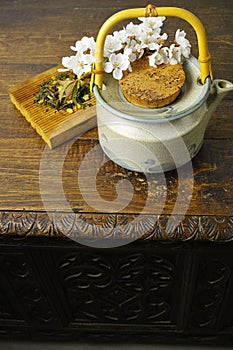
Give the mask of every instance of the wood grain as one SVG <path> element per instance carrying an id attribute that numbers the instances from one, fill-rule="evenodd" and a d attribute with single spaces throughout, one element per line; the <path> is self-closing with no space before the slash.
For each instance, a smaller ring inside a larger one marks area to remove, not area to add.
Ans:
<path id="1" fill-rule="evenodd" d="M 8 90 L 18 84 L 60 64 L 61 57 L 71 55 L 70 46 L 83 36 L 96 36 L 101 25 L 110 15 L 122 9 L 147 5 L 147 1 L 131 0 L 122 1 L 100 0 L 95 5 L 83 0 L 53 1 L 49 0 L 45 3 L 36 1 L 12 2 L 2 0 L 0 15 L 0 96 L 1 103 L 0 118 L 1 123 L 0 134 L 0 211 L 10 213 L 46 213 L 40 187 L 42 159 L 48 150 L 45 143 L 10 101 Z M 98 130 L 94 128 L 66 145 L 59 146 L 49 159 L 44 170 L 45 179 L 51 185 L 45 194 L 49 200 L 49 204 L 54 211 L 67 211 L 67 206 L 59 200 L 61 193 L 57 193 L 56 180 L 59 176 L 59 161 L 66 154 L 62 170 L 62 182 L 63 190 L 71 211 L 83 213 L 93 219 L 97 215 L 104 215 L 103 223 L 111 219 L 111 215 L 124 215 L 126 219 L 142 213 L 148 197 L 148 184 L 143 174 L 128 171 L 111 162 L 98 147 Z M 232 110 L 233 106 L 233 95 L 229 94 L 213 114 L 205 133 L 204 145 L 193 161 L 193 189 L 185 218 L 191 220 L 189 227 L 193 227 L 196 215 L 202 222 L 203 231 L 207 235 L 212 226 L 221 219 L 221 237 L 231 230 L 231 225 L 223 222 L 231 222 L 233 211 L 233 128 Z M 201 19 L 206 29 L 215 77 L 233 81 L 232 53 L 233 49 L 233 34 L 231 30 L 233 10 L 231 2 L 224 0 L 203 1 L 195 0 L 189 4 L 184 0 L 171 0 L 165 6 L 175 6 L 187 8 Z M 160 213 L 160 200 L 165 200 L 161 215 L 172 215 L 179 190 L 179 181 L 176 170 L 165 175 L 166 184 L 156 176 L 152 179 L 153 196 L 144 214 L 155 215 Z M 192 29 L 183 21 L 168 19 L 166 23 L 166 31 L 171 34 L 178 26 L 186 31 L 193 44 L 193 53 L 197 56 L 196 37 Z M 127 200 L 130 193 L 128 186 L 124 187 L 127 182 L 133 185 L 133 196 L 129 204 L 118 212 L 110 212 L 111 204 L 117 197 L 117 190 L 122 189 L 122 201 Z M 90 206 L 84 196 L 91 192 L 95 182 L 99 196 Z M 13 223 L 8 216 L 1 216 L 0 232 L 4 233 L 3 226 Z M 78 181 L 78 176 L 91 186 L 82 194 Z M 90 166 L 81 174 L 80 167 L 86 156 Z M 184 192 L 180 205 L 180 214 L 184 210 L 187 200 Z M 104 200 L 105 210 L 98 211 L 99 197 Z M 97 171 L 96 183 L 90 173 Z M 164 1 L 158 1 L 155 6 L 164 6 Z M 98 169 L 98 156 L 103 163 Z M 212 240 L 217 240 L 219 234 L 215 233 Z M 191 183 L 192 178 L 186 178 L 186 184 Z M 159 239 L 159 229 L 154 239 Z M 46 225 L 49 231 L 49 221 Z M 186 236 L 193 239 L 191 234 Z M 120 180 L 126 180 L 125 184 Z M 217 232 L 217 228 L 211 232 Z"/>
<path id="2" fill-rule="evenodd" d="M 229 94 L 214 112 L 206 130 L 203 147 L 192 162 L 193 174 L 185 174 L 185 166 L 182 178 L 174 171 L 148 178 L 144 174 L 125 170 L 108 159 L 99 147 L 97 127 L 51 150 L 10 101 L 8 89 L 60 64 L 61 57 L 71 55 L 70 45 L 85 35 L 95 37 L 103 22 L 113 13 L 126 8 L 147 6 L 148 0 L 101 0 L 97 1 L 79 0 L 14 0 L 0 0 L 0 286 L 0 339 L 50 340 L 75 341 L 77 345 L 86 342 L 116 344 L 166 344 L 208 346 L 232 347 L 233 333 L 233 258 L 233 94 Z M 201 19 L 206 29 L 215 77 L 233 81 L 233 61 L 232 2 L 228 0 L 168 0 L 157 0 L 155 6 L 176 6 L 188 9 Z M 186 31 L 193 44 L 192 52 L 197 57 L 196 35 L 186 22 L 171 18 L 166 24 L 166 31 L 171 34 L 178 26 Z M 114 210 L 118 196 L 126 206 Z M 180 206 L 175 212 L 178 197 Z"/>

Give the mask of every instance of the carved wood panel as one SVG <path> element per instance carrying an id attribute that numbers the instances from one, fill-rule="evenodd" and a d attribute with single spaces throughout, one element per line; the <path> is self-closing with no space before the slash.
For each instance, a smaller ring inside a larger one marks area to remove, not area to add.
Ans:
<path id="1" fill-rule="evenodd" d="M 34 268 L 33 263 L 23 252 L 14 252 L 7 250 L 1 256 L 0 275 L 5 289 L 7 285 L 7 292 L 11 299 L 11 303 L 13 304 L 14 312 L 11 316 L 9 309 L 7 312 L 8 317 L 18 318 L 14 315 L 18 309 L 21 316 L 20 319 L 24 320 L 28 326 L 35 326 L 46 327 L 49 325 L 56 325 L 58 321 L 58 317 L 42 287 L 39 276 Z"/>
<path id="2" fill-rule="evenodd" d="M 215 253 L 203 250 L 202 254 L 198 254 L 197 267 L 196 273 L 197 279 L 194 288 L 193 299 L 191 303 L 191 310 L 189 324 L 189 328 L 194 332 L 198 331 L 201 332 L 209 332 L 211 333 L 219 331 L 223 331 L 225 326 L 222 317 L 222 311 L 224 307 L 224 303 L 227 298 L 227 290 L 231 278 L 232 272 L 233 259 L 231 258 L 231 254 L 222 252 L 222 254 L 216 251 Z M 228 309 L 227 314 L 233 316 L 233 309 Z M 229 299 L 228 301 L 228 308 L 229 306 Z"/>
<path id="3" fill-rule="evenodd" d="M 3 285 L 2 285 L 0 289 L 0 323 L 7 323 L 7 322 L 12 320 L 16 321 L 17 320 L 21 320 L 22 318 L 16 311 L 12 306 L 11 301 L 8 295 L 6 290 L 4 290 Z M 3 279 L 1 277 L 1 284 L 3 283 Z"/>
<path id="4" fill-rule="evenodd" d="M 184 262 L 182 257 L 169 254 L 157 254 L 149 250 L 145 250 L 137 251 L 120 249 L 116 251 L 108 250 L 99 252 L 95 250 L 91 251 L 80 250 L 64 254 L 63 252 L 53 254 L 56 265 L 56 271 L 59 282 L 64 293 L 64 302 L 67 303 L 70 311 L 70 321 L 74 323 L 87 323 L 91 322 L 98 323 L 123 324 L 142 324 L 159 325 L 162 327 L 175 327 L 179 314 L 179 307 L 181 300 L 175 300 L 180 297 L 179 292 L 182 287 Z"/>
<path id="5" fill-rule="evenodd" d="M 166 228 L 170 215 L 143 215 L 140 221 L 135 220 L 135 216 L 131 214 L 107 214 L 85 213 L 74 213 L 76 212 L 64 213 L 55 212 L 50 215 L 45 212 L 28 212 L 20 211 L 14 212 L 2 211 L 0 214 L 0 240 L 5 235 L 15 235 L 23 237 L 33 236 L 48 237 L 60 237 L 64 236 L 71 237 L 78 237 L 94 239 L 103 238 L 115 239 L 119 234 L 126 239 L 139 238 L 144 240 L 187 241 L 205 241 L 228 242 L 233 241 L 233 216 L 207 216 L 187 215 L 180 221 L 179 215 L 177 216 L 178 226 L 174 216 L 174 227 Z"/>
<path id="6" fill-rule="evenodd" d="M 3 287 L 0 294 L 0 335 L 15 334 L 32 334 L 48 338 L 60 334 L 65 339 L 70 334 L 71 338 L 93 332 L 92 339 L 104 337 L 117 339 L 117 334 L 132 336 L 134 334 L 146 340 L 152 339 L 155 333 L 163 343 L 163 334 L 178 336 L 195 338 L 197 342 L 205 340 L 229 338 L 233 336 L 232 322 L 233 318 L 232 298 L 233 284 L 233 263 L 232 254 L 233 248 L 228 244 L 218 245 L 144 241 L 139 241 L 124 247 L 113 249 L 94 249 L 81 246 L 65 239 L 55 240 L 32 237 L 28 239 L 14 239 L 11 235 L 4 245 L 1 240 L 0 267 L 0 280 Z"/>

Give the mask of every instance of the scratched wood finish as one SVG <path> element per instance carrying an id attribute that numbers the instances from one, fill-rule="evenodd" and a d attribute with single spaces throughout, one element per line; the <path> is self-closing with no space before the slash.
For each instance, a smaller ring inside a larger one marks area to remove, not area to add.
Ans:
<path id="1" fill-rule="evenodd" d="M 233 141 L 232 94 L 228 95 L 214 113 L 206 131 L 203 147 L 193 161 L 193 189 L 191 176 L 184 176 L 181 187 L 176 171 L 169 172 L 163 177 L 155 175 L 148 181 L 145 175 L 125 170 L 107 159 L 99 147 L 97 128 L 92 129 L 75 140 L 52 151 L 9 100 L 9 88 L 60 64 L 61 57 L 73 54 L 68 47 L 84 35 L 95 36 L 104 20 L 118 10 L 148 5 L 146 0 L 56 0 L 20 0 L 14 1 L 0 0 L 0 233 L 0 338 L 42 339 L 100 343 L 104 342 L 170 344 L 194 345 L 232 346 L 233 332 L 233 257 Z M 215 77 L 233 81 L 232 55 L 233 51 L 232 24 L 233 8 L 230 0 L 173 0 L 167 1 L 157 0 L 155 6 L 176 6 L 186 8 L 199 16 L 206 28 Z M 166 32 L 171 33 L 178 25 L 186 30 L 193 44 L 193 54 L 197 55 L 195 32 L 183 21 L 173 19 L 166 22 Z M 122 236 L 124 245 L 118 248 L 92 249 L 88 244 L 93 242 L 101 248 L 106 242 L 114 245 Z M 125 205 L 119 210 L 112 209 L 118 194 Z M 178 212 L 183 215 L 173 215 L 179 192 Z M 185 191 L 191 187 L 192 193 Z"/>
<path id="2" fill-rule="evenodd" d="M 9 212 L 14 211 L 38 212 L 45 211 L 44 204 L 41 198 L 41 173 L 40 168 L 43 157 L 48 157 L 49 161 L 43 169 L 43 179 L 52 185 L 47 188 L 48 207 L 52 210 L 66 211 L 68 207 L 77 211 L 94 215 L 97 211 L 101 197 L 103 202 L 100 212 L 106 207 L 105 213 L 109 212 L 108 204 L 117 199 L 117 190 L 121 190 L 122 199 L 127 205 L 118 212 L 124 214 L 141 214 L 148 198 L 148 186 L 145 177 L 141 174 L 128 171 L 110 162 L 98 147 L 98 134 L 96 129 L 91 130 L 69 145 L 60 147 L 53 157 L 48 153 L 44 142 L 11 103 L 7 89 L 19 83 L 59 64 L 62 56 L 71 55 L 70 45 L 85 35 L 95 36 L 103 22 L 113 13 L 126 8 L 146 6 L 148 1 L 98 1 L 93 8 L 92 2 L 69 0 L 65 2 L 49 0 L 45 3 L 37 1 L 10 2 L 3 0 L 1 4 L 0 19 L 0 89 L 1 107 L 0 116 L 1 120 L 0 137 L 0 210 Z M 203 147 L 193 162 L 194 183 L 192 195 L 188 198 L 183 196 L 180 203 L 180 214 L 185 210 L 187 216 L 231 216 L 233 212 L 232 184 L 233 142 L 232 94 L 229 94 L 214 113 L 207 128 Z M 233 11 L 231 2 L 224 0 L 205 1 L 196 0 L 189 4 L 184 0 L 177 1 L 171 0 L 166 5 L 187 8 L 202 20 L 206 29 L 215 77 L 233 81 L 232 57 L 233 45 L 231 26 Z M 144 213 L 169 215 L 173 212 L 179 188 L 176 170 L 166 174 L 165 180 L 156 175 L 151 183 L 152 193 L 151 202 Z M 98 165 L 97 154 L 102 163 L 96 178 L 97 195 L 90 205 L 83 195 L 76 177 L 80 176 L 94 188 L 93 175 Z M 195 33 L 188 24 L 180 20 L 168 19 L 165 29 L 170 34 L 178 25 L 186 30 L 193 45 L 193 53 L 197 56 L 196 39 Z M 67 203 L 60 202 L 61 196 L 52 180 L 57 178 L 61 159 L 65 154 L 62 183 Z M 130 192 L 126 182 L 133 184 L 133 199 L 127 204 Z M 87 167 L 82 174 L 78 170 L 86 155 Z M 191 179 L 187 178 L 185 184 L 191 187 Z M 155 6 L 164 6 L 163 1 L 158 1 Z M 164 200 L 164 206 L 161 211 L 160 199 Z M 191 202 L 186 209 L 187 200 Z M 120 180 L 127 180 L 123 184 Z"/>

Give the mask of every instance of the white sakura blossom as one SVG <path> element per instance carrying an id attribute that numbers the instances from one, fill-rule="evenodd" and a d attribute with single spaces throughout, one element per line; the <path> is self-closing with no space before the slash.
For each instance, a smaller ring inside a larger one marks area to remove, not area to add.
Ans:
<path id="1" fill-rule="evenodd" d="M 89 54 L 77 53 L 77 55 L 75 57 L 76 63 L 77 61 L 77 66 L 73 68 L 74 73 L 79 77 L 83 75 L 82 74 L 91 72 L 94 61 L 93 55 Z"/>
<path id="2" fill-rule="evenodd" d="M 133 51 L 131 52 L 137 52 L 139 47 L 140 47 L 141 43 L 139 40 L 135 40 L 135 38 L 131 37 L 127 37 L 126 40 L 125 45 Z"/>
<path id="3" fill-rule="evenodd" d="M 123 76 L 123 71 L 127 70 L 128 66 L 129 68 L 130 62 L 128 56 L 120 53 L 116 54 L 112 53 L 109 58 L 109 62 L 105 62 L 104 69 L 106 73 L 112 73 L 114 78 L 118 80 L 120 80 Z"/>
<path id="4" fill-rule="evenodd" d="M 94 38 L 92 37 L 89 38 L 89 37 L 84 36 L 81 40 L 77 41 L 76 40 L 75 46 L 70 46 L 70 47 L 73 51 L 82 52 L 88 52 L 94 54 L 96 45 Z"/>
<path id="5" fill-rule="evenodd" d="M 160 16 L 158 17 L 141 17 L 137 18 L 141 21 L 142 21 L 142 27 L 145 32 L 157 31 L 163 24 L 164 19 L 165 21 L 165 17 Z M 159 32 L 160 34 L 160 31 Z"/>
<path id="6" fill-rule="evenodd" d="M 181 52 L 181 53 L 185 58 L 189 58 L 191 52 L 191 48 L 190 46 L 186 46 L 182 45 L 180 46 Z"/>
<path id="7" fill-rule="evenodd" d="M 173 44 L 171 46 L 170 44 L 169 53 L 169 63 L 173 65 L 179 63 L 181 63 L 181 50 L 179 46 L 178 47 Z"/>
<path id="8" fill-rule="evenodd" d="M 156 68 L 159 65 L 163 64 L 167 64 L 169 60 L 168 57 L 169 53 L 169 49 L 167 47 L 163 47 L 159 49 L 156 52 L 149 56 L 149 65 Z"/>
<path id="9" fill-rule="evenodd" d="M 124 55 L 128 56 L 128 58 L 130 62 L 134 62 L 137 58 L 136 54 L 133 52 L 132 48 L 128 47 L 127 46 L 124 50 Z"/>
<path id="10" fill-rule="evenodd" d="M 128 36 L 128 35 L 125 29 L 123 29 L 119 31 L 115 31 L 114 30 L 113 35 L 116 39 L 117 40 L 122 44 L 126 43 Z"/>
<path id="11" fill-rule="evenodd" d="M 128 42 L 126 47 L 130 49 L 136 56 L 137 59 L 138 57 L 138 59 L 142 57 L 145 51 L 143 47 L 144 47 L 144 45 L 141 41 L 133 39 Z M 131 61 L 132 63 L 132 60 Z"/>
<path id="12" fill-rule="evenodd" d="M 131 22 L 124 28 L 118 31 L 114 31 L 112 35 L 107 35 L 104 46 L 104 60 L 105 58 L 104 71 L 107 73 L 112 73 L 113 77 L 118 80 L 123 77 L 123 71 L 127 70 L 132 71 L 131 63 L 142 57 L 150 51 L 148 59 L 151 66 L 156 67 L 159 65 L 168 63 L 173 64 L 181 63 L 183 57 L 187 58 L 190 56 L 191 46 L 190 42 L 186 37 L 186 33 L 180 29 L 176 30 L 174 43 L 169 47 L 165 47 L 164 44 L 168 37 L 166 33 L 161 34 L 161 28 L 166 17 L 139 17 L 141 24 L 135 24 Z M 96 48 L 96 44 L 93 37 L 89 38 L 85 36 L 80 40 L 75 43 L 75 46 L 71 46 L 72 50 L 76 51 L 76 56 L 62 57 L 62 63 L 64 68 L 59 68 L 59 72 L 72 71 L 79 77 L 86 73 L 91 72 L 95 59 L 94 57 Z"/>
<path id="13" fill-rule="evenodd" d="M 66 68 L 59 68 L 58 71 L 60 72 L 64 72 L 72 70 L 73 64 L 74 56 L 66 56 L 68 57 L 63 57 L 62 60 L 62 65 Z"/>
<path id="14" fill-rule="evenodd" d="M 160 41 L 164 42 L 165 41 L 169 38 L 168 37 L 167 33 L 163 33 L 162 35 L 158 35 L 157 40 L 157 42 Z"/>
<path id="15" fill-rule="evenodd" d="M 157 36 L 152 35 L 148 35 L 146 32 L 142 32 L 139 38 L 140 42 L 141 42 L 140 47 L 144 49 L 147 48 L 152 51 L 157 50 L 160 46 L 157 42 Z"/>
<path id="16" fill-rule="evenodd" d="M 131 22 L 126 26 L 125 31 L 128 37 L 136 37 L 140 36 L 141 32 L 141 26 L 133 23 Z"/>
<path id="17" fill-rule="evenodd" d="M 185 31 L 180 31 L 182 30 L 178 29 L 175 34 L 175 40 L 177 44 L 181 46 L 181 45 L 190 46 L 191 46 L 189 40 L 185 38 L 186 36 L 186 35 Z"/>
<path id="18" fill-rule="evenodd" d="M 113 52 L 118 51 L 122 48 L 122 44 L 120 40 L 115 36 L 111 35 L 107 35 L 106 40 L 105 38 L 104 51 L 104 57 L 109 57 Z"/>
<path id="19" fill-rule="evenodd" d="M 80 77 L 85 73 L 87 73 L 91 71 L 93 62 L 93 56 L 90 54 L 84 54 L 81 52 L 80 52 L 75 55 L 76 56 L 65 57 L 62 59 L 62 63 L 66 68 L 66 70 L 72 70 L 74 74 L 75 74 L 79 77 Z M 58 71 L 62 71 L 61 69 Z"/>
<path id="20" fill-rule="evenodd" d="M 131 62 L 134 61 L 134 55 L 136 55 L 136 58 L 140 58 L 142 57 L 144 53 L 143 44 L 139 39 L 133 38 L 127 38 L 126 42 L 126 46 L 124 50 L 124 52 L 126 48 L 129 48 L 133 54 L 130 56 L 130 60 Z"/>
<path id="21" fill-rule="evenodd" d="M 190 54 L 191 49 L 191 45 L 188 39 L 184 38 L 186 37 L 186 35 L 185 31 L 180 31 L 182 30 L 178 29 L 175 34 L 175 40 L 176 44 L 180 46 L 181 52 L 182 55 L 186 58 L 188 58 Z"/>

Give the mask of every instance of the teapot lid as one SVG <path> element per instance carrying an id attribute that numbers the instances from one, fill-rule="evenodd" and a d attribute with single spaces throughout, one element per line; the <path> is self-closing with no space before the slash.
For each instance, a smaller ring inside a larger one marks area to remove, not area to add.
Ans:
<path id="1" fill-rule="evenodd" d="M 180 94 L 174 102 L 162 108 L 145 108 L 137 106 L 127 101 L 123 94 L 117 81 L 109 74 L 104 74 L 103 81 L 106 86 L 106 89 L 99 90 L 97 86 L 94 86 L 94 92 L 97 100 L 101 105 L 112 113 L 126 119 L 145 122 L 162 122 L 169 121 L 181 118 L 191 113 L 200 107 L 205 101 L 209 95 L 211 84 L 210 78 L 206 79 L 205 84 L 200 84 L 200 74 L 199 61 L 194 57 L 192 56 L 184 62 L 183 67 L 186 75 L 186 79 L 184 85 Z"/>

